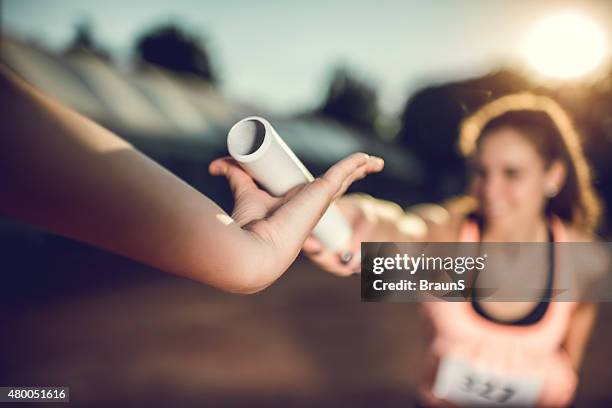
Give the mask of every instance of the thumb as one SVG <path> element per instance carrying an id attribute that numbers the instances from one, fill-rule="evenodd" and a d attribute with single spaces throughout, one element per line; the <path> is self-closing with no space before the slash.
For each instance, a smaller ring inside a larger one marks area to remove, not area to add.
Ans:
<path id="1" fill-rule="evenodd" d="M 355 153 L 331 167 L 321 178 L 327 181 L 331 186 L 333 194 L 332 201 L 342 195 L 354 181 L 364 178 L 368 174 L 381 171 L 384 166 L 384 161 L 381 157 L 371 156 L 364 153 Z"/>
<path id="2" fill-rule="evenodd" d="M 214 176 L 225 176 L 230 184 L 230 187 L 235 198 L 247 191 L 257 187 L 253 180 L 239 165 L 232 157 L 224 157 L 215 160 L 209 164 L 209 173 Z"/>

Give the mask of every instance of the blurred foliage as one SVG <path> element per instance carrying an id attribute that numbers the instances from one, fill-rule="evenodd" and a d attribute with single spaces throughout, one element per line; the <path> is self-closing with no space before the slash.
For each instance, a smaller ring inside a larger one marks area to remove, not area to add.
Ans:
<path id="1" fill-rule="evenodd" d="M 192 74 L 213 83 L 218 83 L 218 76 L 213 70 L 208 49 L 202 39 L 185 31 L 181 28 L 172 24 L 168 24 L 154 28 L 144 33 L 136 42 L 135 47 L 138 63 L 145 62 L 175 72 L 185 74 Z"/>
<path id="2" fill-rule="evenodd" d="M 424 187 L 432 200 L 438 200 L 462 192 L 465 186 L 464 162 L 456 148 L 459 123 L 466 116 L 482 105 L 505 94 L 532 89 L 529 84 L 522 76 L 506 70 L 501 70 L 483 77 L 424 88 L 408 99 L 400 119 L 401 124 L 396 141 L 414 151 L 425 163 L 428 182 Z"/>
<path id="3" fill-rule="evenodd" d="M 377 92 L 374 87 L 356 76 L 346 67 L 338 67 L 333 72 L 326 99 L 316 114 L 322 115 L 335 120 L 343 124 L 369 133 L 375 132 L 376 128 L 376 122 L 379 115 Z"/>

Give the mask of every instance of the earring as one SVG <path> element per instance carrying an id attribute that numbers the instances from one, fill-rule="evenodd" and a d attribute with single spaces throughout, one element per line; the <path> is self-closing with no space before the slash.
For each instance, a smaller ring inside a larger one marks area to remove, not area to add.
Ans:
<path id="1" fill-rule="evenodd" d="M 555 197 L 558 193 L 558 189 L 553 185 L 551 185 L 546 188 L 545 193 L 546 197 L 551 198 Z"/>

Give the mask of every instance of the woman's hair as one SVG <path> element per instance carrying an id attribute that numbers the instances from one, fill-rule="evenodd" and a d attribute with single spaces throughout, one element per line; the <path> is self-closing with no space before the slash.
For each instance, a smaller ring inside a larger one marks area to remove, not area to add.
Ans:
<path id="1" fill-rule="evenodd" d="M 466 157 L 472 156 L 476 150 L 482 137 L 497 129 L 509 127 L 518 130 L 527 137 L 535 147 L 547 167 L 558 160 L 564 164 L 566 169 L 566 179 L 558 194 L 549 200 L 545 209 L 547 214 L 555 214 L 577 229 L 592 233 L 598 226 L 601 214 L 601 205 L 592 185 L 591 172 L 584 155 L 579 136 L 568 114 L 552 98 L 526 93 L 521 93 L 502 97 L 485 105 L 464 120 L 461 125 L 459 143 L 460 152 Z"/>

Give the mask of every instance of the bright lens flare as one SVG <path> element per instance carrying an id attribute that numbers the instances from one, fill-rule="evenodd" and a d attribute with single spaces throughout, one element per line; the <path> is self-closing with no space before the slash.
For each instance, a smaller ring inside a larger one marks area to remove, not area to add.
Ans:
<path id="1" fill-rule="evenodd" d="M 606 54 L 606 42 L 603 32 L 592 20 L 575 13 L 566 13 L 548 17 L 535 26 L 527 36 L 526 45 L 526 52 L 527 60 L 531 66 L 544 75 L 560 79 L 568 79 L 580 77 L 596 69 L 602 62 Z"/>

